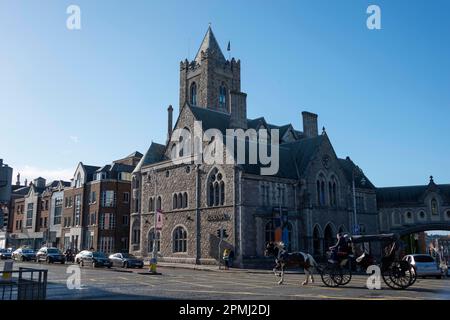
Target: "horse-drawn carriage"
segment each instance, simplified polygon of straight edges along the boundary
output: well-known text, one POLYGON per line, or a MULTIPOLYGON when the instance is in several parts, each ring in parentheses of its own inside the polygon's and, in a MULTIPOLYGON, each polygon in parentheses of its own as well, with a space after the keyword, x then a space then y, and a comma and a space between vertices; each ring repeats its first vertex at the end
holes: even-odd
POLYGON ((324 265, 318 268, 320 272, 322 281, 326 286, 333 287, 342 286, 347 284, 351 281, 353 271, 357 268, 365 272, 369 266, 376 265, 380 268, 382 278, 386 285, 393 289, 405 289, 415 283, 417 276, 414 268, 409 262, 401 260, 397 258, 397 252, 399 248, 398 243, 399 238, 397 234, 380 234, 378 235, 357 235, 349 237, 347 243, 348 249, 344 252, 337 252, 336 261, 329 261, 324 265), (378 263, 370 251, 370 244, 375 244, 378 243, 382 247, 384 252, 381 256, 381 261, 378 263))

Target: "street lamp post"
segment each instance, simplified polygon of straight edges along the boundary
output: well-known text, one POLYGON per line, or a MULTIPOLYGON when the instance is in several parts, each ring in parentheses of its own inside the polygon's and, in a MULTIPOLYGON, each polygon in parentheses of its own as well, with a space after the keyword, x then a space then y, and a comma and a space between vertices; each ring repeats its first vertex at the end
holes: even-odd
MULTIPOLYGON (((353 199, 353 233, 358 234, 359 234, 359 228, 357 218, 357 213, 356 194, 356 190, 355 181, 356 175, 362 175, 362 170, 357 166, 355 166, 352 172, 352 179, 353 199)), ((361 184, 363 185, 365 184, 365 180, 364 175, 361 179, 361 184)))
POLYGON ((158 209, 157 190, 157 182, 156 171, 153 167, 152 171, 154 178, 154 195, 155 199, 154 203, 155 207, 154 218, 154 223, 153 230, 154 228, 153 237, 152 255, 151 266, 153 263, 156 267, 157 261, 157 247, 156 243, 157 239, 157 232, 158 232, 156 227, 157 225, 157 215, 159 208, 158 209))

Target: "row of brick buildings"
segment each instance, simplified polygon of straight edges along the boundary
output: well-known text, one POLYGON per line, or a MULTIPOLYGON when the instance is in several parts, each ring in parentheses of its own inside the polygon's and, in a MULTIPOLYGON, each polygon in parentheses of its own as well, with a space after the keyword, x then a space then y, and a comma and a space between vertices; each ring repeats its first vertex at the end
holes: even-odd
POLYGON ((77 251, 91 248, 109 253, 129 250, 129 222, 131 195, 131 174, 143 155, 138 152, 134 152, 125 158, 118 160, 102 167, 86 165, 81 162, 78 164, 71 181, 53 181, 48 183, 45 179, 40 177, 27 184, 21 185, 18 174, 16 184, 12 187, 7 241, 8 247, 18 247, 26 245, 36 249, 44 245, 55 246, 62 250, 71 248, 77 251))

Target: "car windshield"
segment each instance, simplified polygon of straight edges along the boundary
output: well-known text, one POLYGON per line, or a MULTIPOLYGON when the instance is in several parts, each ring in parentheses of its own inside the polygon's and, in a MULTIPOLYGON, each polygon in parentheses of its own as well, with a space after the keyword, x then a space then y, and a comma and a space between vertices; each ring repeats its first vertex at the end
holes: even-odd
POLYGON ((35 252, 31 249, 22 249, 22 252, 25 253, 33 253, 35 252))
POLYGON ((419 256, 415 256, 414 258, 415 262, 423 263, 427 263, 434 262, 434 259, 430 256, 425 255, 421 255, 419 256))
POLYGON ((136 257, 131 254, 125 253, 122 254, 123 258, 134 258, 136 257))
POLYGON ((106 257, 104 253, 102 252, 94 252, 93 255, 94 257, 99 258, 104 258, 106 257))
POLYGON ((59 254, 59 250, 57 249, 50 248, 52 249, 48 249, 47 252, 47 253, 52 254, 59 254))

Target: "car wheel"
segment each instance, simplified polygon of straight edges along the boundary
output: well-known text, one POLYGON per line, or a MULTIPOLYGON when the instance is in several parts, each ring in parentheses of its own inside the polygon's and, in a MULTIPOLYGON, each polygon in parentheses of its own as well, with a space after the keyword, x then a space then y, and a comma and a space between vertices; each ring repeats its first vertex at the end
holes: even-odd
POLYGON ((81 258, 79 262, 81 267, 84 267, 84 263, 82 259, 81 258))

